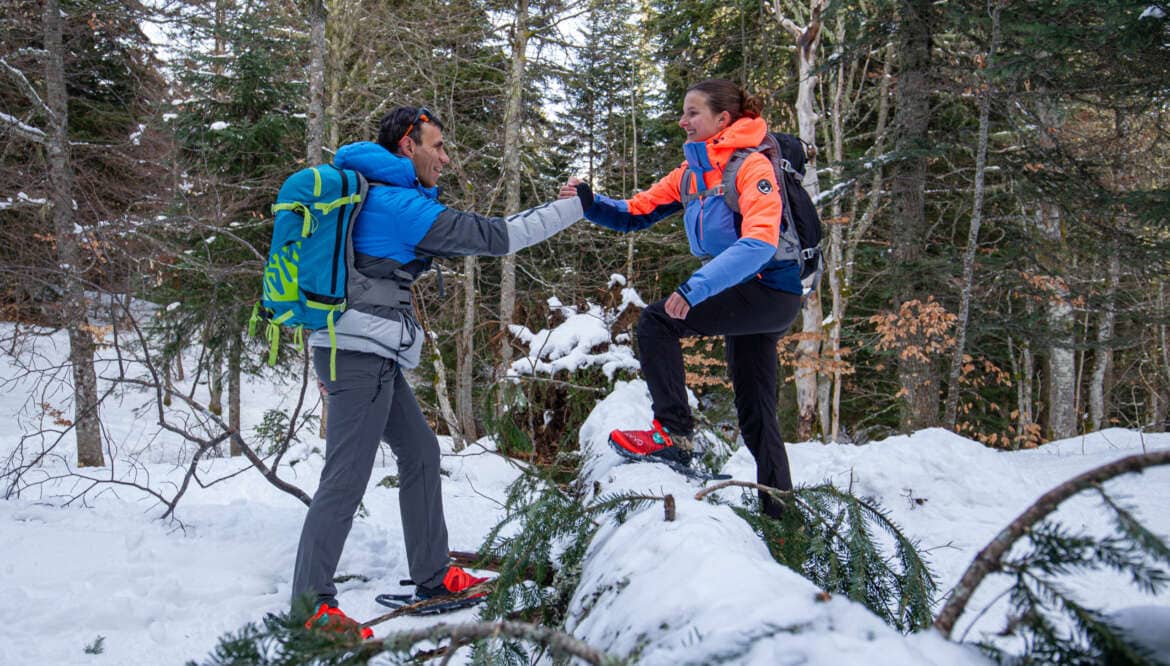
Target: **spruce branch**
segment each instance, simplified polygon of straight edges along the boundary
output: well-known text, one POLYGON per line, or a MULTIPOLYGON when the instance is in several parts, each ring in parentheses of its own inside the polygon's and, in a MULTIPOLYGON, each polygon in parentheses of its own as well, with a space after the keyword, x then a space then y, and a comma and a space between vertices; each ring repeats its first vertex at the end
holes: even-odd
POLYGON ((949 638, 954 626, 974 592, 989 574, 1001 570, 1004 557, 1018 540, 1027 533, 1032 526, 1056 510, 1064 501, 1086 489, 1096 486, 1117 476, 1133 472, 1138 472, 1150 467, 1170 464, 1170 450, 1166 450, 1131 456, 1100 466, 1079 475, 1061 484, 1044 494, 1006 527, 986 546, 979 552, 953 589, 948 600, 935 619, 934 625, 944 636, 949 638))
POLYGON ((463 645, 487 639, 506 638, 521 640, 547 648, 554 657, 577 658, 596 666, 616 666, 625 662, 601 651, 563 632, 543 626, 514 621, 498 620, 500 621, 456 624, 442 623, 428 627, 393 633, 382 639, 368 642, 396 652, 409 651, 416 643, 449 640, 455 645, 463 645))
POLYGON ((864 605, 899 630, 908 631, 928 626, 932 620, 931 603, 938 586, 926 563, 919 554, 917 543, 909 539, 892 520, 887 511, 872 500, 864 499, 828 484, 785 491, 752 482, 730 480, 705 488, 695 495, 699 500, 720 489, 733 486, 757 489, 770 494, 787 507, 778 520, 740 506, 733 509, 760 534, 775 559, 806 577, 826 591, 842 594, 864 605), (875 541, 873 525, 893 538, 895 551, 892 557, 885 555, 875 541))

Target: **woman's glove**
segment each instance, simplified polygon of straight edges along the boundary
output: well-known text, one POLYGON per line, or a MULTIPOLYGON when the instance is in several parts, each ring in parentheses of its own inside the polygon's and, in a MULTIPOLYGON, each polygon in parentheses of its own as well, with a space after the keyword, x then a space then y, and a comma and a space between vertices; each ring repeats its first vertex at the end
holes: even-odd
POLYGON ((581 203, 583 211, 587 211, 594 205, 594 196, 590 186, 586 181, 581 181, 576 184, 576 194, 581 203))

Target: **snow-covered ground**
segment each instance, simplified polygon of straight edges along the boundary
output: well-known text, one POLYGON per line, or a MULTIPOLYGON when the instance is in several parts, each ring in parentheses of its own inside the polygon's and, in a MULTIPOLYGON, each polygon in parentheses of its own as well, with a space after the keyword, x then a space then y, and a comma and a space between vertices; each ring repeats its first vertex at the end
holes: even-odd
MULTIPOLYGON (((222 634, 287 607, 291 574, 304 506, 235 459, 210 459, 201 464, 201 479, 224 479, 205 488, 194 483, 177 507, 178 522, 160 521, 158 501, 131 487, 105 486, 71 502, 88 483, 75 477, 47 478, 65 471, 65 462, 50 455, 35 477, 46 481, 0 504, 0 664, 178 664, 205 657, 222 634), (103 636, 101 654, 84 651, 103 636)), ((643 425, 649 419, 649 399, 641 382, 621 382, 594 410, 580 433, 590 459, 584 473, 605 492, 632 490, 674 494, 678 520, 665 523, 661 505, 648 506, 621 524, 605 523, 590 548, 580 588, 570 610, 570 628, 578 638, 618 656, 637 655, 641 664, 704 664, 740 651, 733 664, 986 664, 976 649, 944 640, 932 632, 903 637, 861 606, 840 597, 818 602, 816 586, 774 562, 761 542, 729 508, 692 499, 700 485, 656 464, 626 464, 604 446, 608 428, 643 425)), ((798 443, 788 447, 797 484, 830 481, 881 501, 909 536, 921 541, 944 591, 953 585, 980 547, 1043 492, 1081 471, 1136 452, 1170 448, 1170 435, 1111 430, 1022 452, 996 452, 947 431, 929 430, 861 446, 798 443)), ((338 572, 366 576, 339 584, 342 609, 364 619, 382 612, 372 599, 407 577, 395 490, 378 484, 397 470, 388 450, 375 471, 338 572)), ((500 516, 505 489, 518 473, 514 464, 496 455, 486 440, 459 454, 444 454, 444 496, 453 549, 474 550, 500 516)), ((172 495, 189 453, 173 435, 159 433, 147 394, 131 391, 107 401, 101 416, 116 449, 114 474, 172 495)), ((6 460, 49 408, 66 410, 67 391, 45 385, 4 355, 0 362, 0 460, 6 460)), ((1150 605, 1161 609, 1139 613, 1151 632, 1170 636, 1170 620, 1159 626, 1170 599, 1144 596, 1119 577, 1103 574, 1066 582, 1089 606, 1112 611, 1150 605)), ((1110 482, 1108 489, 1134 507, 1148 526, 1170 537, 1170 469, 1159 469, 1110 482)), ((260 423, 266 410, 291 406, 296 386, 269 376, 247 380, 243 421, 246 434, 260 423)), ((1003 626, 1002 601, 972 622, 1004 585, 994 580, 978 593, 954 633, 971 641, 987 638, 1003 626)), ((281 475, 310 494, 316 486, 323 443, 309 432, 288 456, 299 463, 281 475)), ((1103 531, 1107 515, 1098 501, 1086 495, 1068 503, 1056 516, 1071 527, 1103 531)), ((65 356, 65 339, 59 335, 22 350, 21 362, 55 368, 65 356)), ((752 457, 741 449, 724 468, 738 479, 754 480, 752 457)), ((378 635, 428 623, 422 618, 400 618, 377 626, 378 635)), ((724 499, 736 500, 740 489, 719 490, 724 499)), ((474 610, 443 619, 472 621, 474 610)), ((56 450, 73 458, 68 438, 56 450)), ((40 450, 36 440, 26 440, 25 452, 40 450)), ((0 338, 9 337, 11 325, 2 324, 0 338)), ((85 473, 110 476, 110 468, 85 473)))

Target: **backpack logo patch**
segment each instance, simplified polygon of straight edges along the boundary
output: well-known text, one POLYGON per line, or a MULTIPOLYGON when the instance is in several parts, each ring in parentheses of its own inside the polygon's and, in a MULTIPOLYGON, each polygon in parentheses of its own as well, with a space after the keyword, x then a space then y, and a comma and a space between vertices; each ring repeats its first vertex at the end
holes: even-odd
POLYGON ((766 195, 772 192, 773 188, 772 184, 766 179, 761 179, 757 184, 757 188, 762 194, 766 195))

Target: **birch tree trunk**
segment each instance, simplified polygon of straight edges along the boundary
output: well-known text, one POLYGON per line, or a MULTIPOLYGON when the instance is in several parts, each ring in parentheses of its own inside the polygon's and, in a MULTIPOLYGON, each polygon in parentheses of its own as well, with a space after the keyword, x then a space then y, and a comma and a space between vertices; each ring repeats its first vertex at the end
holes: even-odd
MULTIPOLYGON (((823 328, 823 313, 819 289, 809 294, 802 308, 802 330, 797 346, 794 377, 797 395, 798 416, 797 423, 797 439, 801 441, 812 439, 817 431, 818 379, 823 328)), ((814 98, 818 79, 816 72, 821 25, 821 12, 828 0, 810 0, 810 19, 807 27, 801 28, 790 19, 784 17, 778 0, 773 0, 773 6, 780 23, 794 36, 797 46, 798 70, 798 94, 796 105, 800 137, 807 145, 816 146, 816 128, 819 117, 814 108, 814 98)), ((819 182, 817 172, 815 151, 811 152, 802 184, 814 202, 819 197, 819 182)), ((819 430, 823 434, 826 428, 822 420, 819 430)))
POLYGON ((464 257, 463 268, 464 273, 463 286, 464 297, 462 326, 456 342, 457 355, 455 405, 460 432, 469 441, 475 441, 479 435, 474 413, 473 395, 474 357, 473 351, 476 304, 476 273, 478 269, 478 259, 474 257, 464 257))
MULTIPOLYGON (((1074 347, 1075 320, 1069 287, 1061 277, 1053 277, 1048 295, 1046 316, 1049 334, 1049 344, 1047 350, 1047 436, 1052 439, 1068 438, 1075 435, 1077 430, 1076 405, 1076 361, 1074 347)), ((1036 215, 1036 226, 1043 238, 1055 248, 1062 244, 1062 214, 1057 205, 1045 203, 1040 205, 1036 215)))
MULTIPOLYGON (((944 426, 954 431, 956 426, 959 397, 959 381, 964 357, 974 277, 975 260, 984 202, 990 107, 992 92, 989 81, 983 81, 979 104, 979 121, 976 158, 973 207, 967 242, 962 261, 962 276, 959 313, 955 324, 956 342, 949 371, 944 418, 944 426)), ((992 28, 991 43, 988 55, 984 63, 984 68, 990 67, 996 56, 1000 35, 1000 18, 1002 6, 1000 0, 989 0, 991 6, 992 28)))
POLYGON ((1105 425, 1108 414, 1107 396, 1107 377, 1112 366, 1113 358, 1112 342, 1116 315, 1116 293, 1120 278, 1120 249, 1118 241, 1114 239, 1109 248, 1109 261, 1106 285, 1096 340, 1097 343, 1093 358, 1093 365, 1089 389, 1089 406, 1091 430, 1095 431, 1100 429, 1105 425))
POLYGON ((449 431, 453 441, 453 447, 455 452, 461 451, 466 447, 467 441, 463 436, 449 398, 446 378, 447 372, 438 341, 438 336, 428 329, 427 331, 432 363, 435 374, 435 381, 434 386, 441 416, 449 431))
POLYGON ((82 256, 74 217, 73 174, 69 150, 68 121, 68 100, 65 75, 62 17, 58 0, 45 0, 43 15, 45 46, 45 66, 46 100, 49 129, 46 139, 49 167, 50 194, 58 263, 63 283, 60 318, 68 333, 74 395, 74 428, 77 442, 78 466, 104 466, 96 375, 94 364, 95 345, 88 320, 88 304, 84 293, 82 256))
MULTIPOLYGON (((528 0, 521 0, 517 3, 512 30, 512 62, 508 83, 508 91, 504 121, 504 136, 503 165, 505 193, 505 214, 510 215, 520 211, 520 118, 526 66, 526 51, 528 39, 528 0)), ((501 417, 508 402, 506 387, 502 380, 506 376, 512 360, 511 325, 515 307, 516 255, 507 255, 502 258, 499 308, 500 326, 499 330, 500 350, 496 380, 499 388, 496 410, 497 417, 501 417)))
MULTIPOLYGON (((894 307, 919 298, 919 280, 915 274, 922 255, 923 237, 926 232, 925 197, 927 162, 922 152, 929 147, 929 127, 931 116, 933 15, 935 3, 931 0, 902 0, 899 4, 898 36, 900 61, 894 122, 895 146, 899 159, 893 170, 891 193, 894 225, 892 239, 893 278, 896 286, 894 307)), ((932 363, 915 355, 899 356, 897 361, 900 392, 905 397, 900 427, 907 432, 936 425, 938 415, 938 378, 932 363)))

